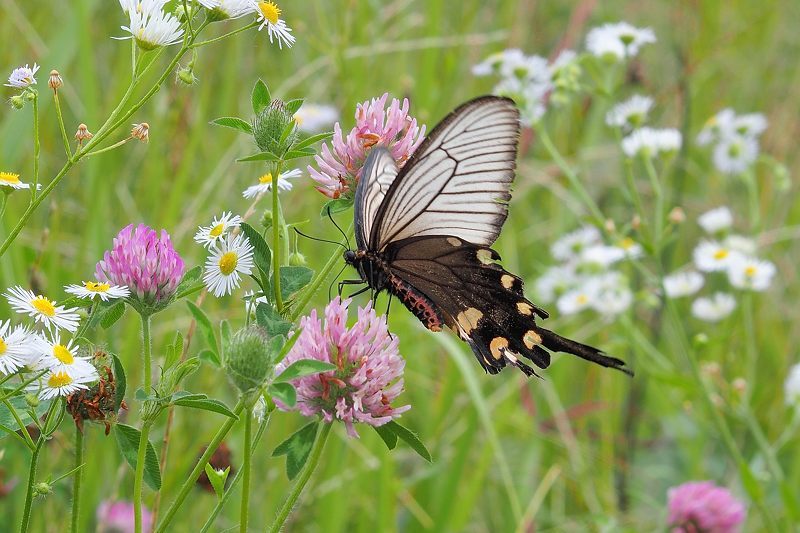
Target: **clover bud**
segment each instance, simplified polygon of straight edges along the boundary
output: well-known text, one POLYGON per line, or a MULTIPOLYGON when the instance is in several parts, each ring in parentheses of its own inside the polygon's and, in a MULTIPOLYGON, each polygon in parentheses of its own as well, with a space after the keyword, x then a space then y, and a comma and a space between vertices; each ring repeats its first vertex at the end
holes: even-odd
POLYGON ((238 331, 233 335, 225 352, 224 366, 232 383, 243 393, 250 392, 259 388, 271 377, 274 369, 274 363, 270 346, 270 337, 265 329, 257 325, 251 325, 238 331))

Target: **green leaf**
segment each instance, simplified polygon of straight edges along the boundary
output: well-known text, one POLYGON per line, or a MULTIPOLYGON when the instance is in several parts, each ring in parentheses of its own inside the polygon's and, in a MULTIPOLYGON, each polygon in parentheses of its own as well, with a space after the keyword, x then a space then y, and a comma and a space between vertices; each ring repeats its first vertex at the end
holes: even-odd
POLYGON ((280 158, 276 155, 271 152, 262 152, 241 158, 236 159, 237 162, 267 161, 272 162, 280 160, 280 158))
POLYGON ((213 327, 210 320, 204 312, 196 305, 190 301, 186 301, 187 305, 191 313, 195 319, 198 327, 205 337, 210 349, 218 356, 218 349, 217 342, 213 327))
POLYGON ((252 125, 243 119, 236 117, 221 117, 211 121, 211 124, 233 129, 245 133, 252 135, 253 132, 252 125))
POLYGON ((271 97, 270 92, 266 84, 260 79, 258 79, 254 86, 251 96, 253 114, 259 114, 271 103, 271 97))
POLYGON ((308 267, 300 266, 283 266, 280 268, 281 288, 282 299, 286 300, 291 295, 304 287, 310 283, 314 275, 314 271, 308 267))
POLYGON ((327 201, 323 206, 320 214, 322 218, 328 217, 330 212, 331 215, 346 211, 352 208, 354 201, 351 199, 343 198, 327 201))
POLYGON ((333 136, 333 132, 326 132, 322 133, 308 137, 298 142, 291 147, 292 150, 296 150, 298 151, 307 148, 316 143, 321 141, 325 141, 329 139, 333 136))
POLYGON ((293 115, 299 110, 302 105, 304 101, 303 99, 294 99, 287 102, 285 102, 285 106, 288 112, 293 115))
POLYGON ((126 376, 123 364, 120 359, 116 354, 112 354, 113 372, 115 380, 116 390, 115 388, 114 406, 116 411, 119 410, 125 396, 127 385, 126 376))
POLYGON ((271 305, 260 302, 256 307, 256 320, 259 325, 265 328, 270 336, 283 335, 287 335, 292 327, 292 323, 285 320, 277 313, 271 305))
POLYGON ((315 359, 300 359, 290 365, 274 379, 273 383, 287 382, 300 377, 311 375, 336 369, 335 365, 315 359))
POLYGON ((223 358, 230 343, 233 334, 230 324, 227 320, 222 320, 220 323, 221 347, 223 358))
POLYGON ((389 450, 393 450, 396 446, 398 441, 398 437, 391 427, 387 427, 389 424, 384 424, 384 425, 375 427, 373 425, 374 430, 375 430, 384 442, 389 450))
POLYGON ((196 399, 192 398, 182 398, 171 402, 175 405, 190 408, 203 410, 218 413, 234 419, 238 419, 238 416, 234 413, 221 401, 209 398, 200 398, 196 399))
POLYGON ((305 464, 309 456, 317 434, 319 423, 315 421, 308 424, 296 432, 280 444, 273 452, 273 457, 283 455, 287 455, 286 469, 287 477, 291 480, 295 478, 305 464))
POLYGON ((257 267, 262 274, 262 276, 269 277, 272 255, 271 250, 262 236, 257 230, 247 223, 241 223, 240 227, 242 231, 247 238, 254 249, 254 260, 257 267))
POLYGON ((302 328, 297 327, 293 334, 283 346, 276 356, 273 358, 273 362, 276 364, 280 363, 289 352, 296 342, 302 332, 302 328))
POLYGON ((279 145, 283 148, 286 141, 290 135, 294 132, 297 127, 296 122, 290 121, 284 128, 279 141, 279 145))
POLYGON ((268 386, 268 392, 272 398, 277 399, 290 408, 296 406, 296 390, 290 383, 274 383, 268 386))
POLYGON ((104 312, 100 320, 100 324, 103 329, 108 329, 124 315, 125 311, 125 303, 122 301, 118 301, 104 312))
POLYGON ((312 156, 316 153, 313 149, 305 149, 301 150, 291 150, 284 154, 283 159, 285 161, 312 156))
MULTIPOLYGON (((379 433, 390 450, 394 447, 389 444, 393 441, 391 437, 384 436, 384 434, 393 433, 398 438, 404 441, 423 458, 429 462, 432 462, 432 458, 429 452, 417 435, 410 430, 401 425, 395 421, 392 421, 377 428, 376 430, 380 429, 379 433)), ((394 441, 396 444, 396 437, 394 441)))
POLYGON ((225 486, 227 478, 230 472, 230 466, 221 471, 214 468, 209 462, 204 466, 205 472, 214 491, 218 498, 218 499, 222 499, 225 491, 225 486))
MULTIPOLYGON (((140 431, 134 427, 123 424, 116 424, 114 428, 118 446, 122 454, 132 469, 136 470, 139 441, 141 437, 140 431)), ((158 491, 161 486, 161 477, 158 459, 154 448, 148 440, 146 451, 144 470, 144 480, 151 489, 158 491)))
POLYGON ((176 299, 182 298, 193 291, 194 287, 198 285, 202 287, 202 282, 199 282, 202 274, 202 266, 198 265, 187 271, 176 289, 176 299))
POLYGON ((180 331, 176 331, 175 342, 167 346, 167 349, 164 368, 170 368, 179 360, 183 353, 183 337, 180 331))
POLYGON ((93 300, 74 296, 59 302, 59 304, 63 306, 67 309, 76 308, 87 308, 92 306, 93 300))
POLYGON ((199 359, 202 361, 208 362, 219 369, 222 365, 221 359, 219 355, 211 350, 206 349, 201 351, 198 355, 199 359))
MULTIPOLYGON (((24 393, 21 393, 8 399, 8 402, 11 404, 25 426, 33 422, 29 414, 29 407, 24 397, 24 393)), ((0 426, 4 426, 15 431, 20 429, 12 413, 4 403, 0 403, 0 426)), ((51 401, 41 401, 36 408, 36 415, 40 418, 48 411, 51 401)), ((4 389, 0 389, 0 394, 7 394, 4 389)))

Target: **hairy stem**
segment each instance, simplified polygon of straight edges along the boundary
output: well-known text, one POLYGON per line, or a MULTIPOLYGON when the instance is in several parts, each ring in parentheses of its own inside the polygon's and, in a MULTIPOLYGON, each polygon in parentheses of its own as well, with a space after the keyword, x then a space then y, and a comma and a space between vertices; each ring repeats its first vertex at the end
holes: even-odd
MULTIPOLYGON (((142 520, 142 500, 144 469, 147 446, 149 442, 149 433, 152 423, 146 419, 142 424, 138 451, 134 482, 134 492, 133 494, 135 519, 135 533, 141 533, 143 525, 142 520)), ((152 384, 151 365, 152 349, 150 315, 142 315, 142 332, 144 385, 143 387, 146 394, 150 394, 152 384)))
POLYGON ((240 533, 246 533, 248 528, 248 517, 251 466, 252 440, 252 415, 249 408, 244 413, 245 434, 244 432, 244 455, 242 468, 243 476, 242 492, 240 514, 240 533))
POLYGON ((281 168, 281 162, 277 161, 275 169, 275 175, 272 184, 272 209, 273 219, 272 223, 273 235, 273 245, 272 249, 273 267, 273 280, 274 296, 276 308, 279 314, 283 311, 283 304, 280 285, 281 245, 280 239, 281 223, 279 196, 279 189, 278 185, 281 168))
POLYGON ((83 432, 76 425, 75 430, 75 467, 72 492, 71 533, 78 533, 80 506, 80 493, 83 474, 83 468, 81 468, 83 464, 84 440, 83 432))

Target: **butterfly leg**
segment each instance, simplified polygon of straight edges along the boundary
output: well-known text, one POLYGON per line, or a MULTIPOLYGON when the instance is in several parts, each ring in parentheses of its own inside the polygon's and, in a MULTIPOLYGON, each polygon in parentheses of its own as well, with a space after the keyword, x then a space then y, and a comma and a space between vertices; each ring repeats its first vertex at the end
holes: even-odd
POLYGON ((343 292, 345 284, 346 285, 359 285, 364 283, 364 281, 359 279, 360 280, 343 280, 338 283, 338 294, 341 298, 343 292))

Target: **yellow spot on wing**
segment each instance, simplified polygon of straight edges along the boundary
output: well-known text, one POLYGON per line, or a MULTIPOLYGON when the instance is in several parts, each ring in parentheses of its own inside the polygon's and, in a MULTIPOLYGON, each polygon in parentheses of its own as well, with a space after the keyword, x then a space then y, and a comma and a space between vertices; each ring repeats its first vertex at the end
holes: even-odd
POLYGON ((476 254, 477 259, 483 264, 493 264, 493 255, 490 249, 479 249, 476 254))
POLYGON ((507 348, 509 344, 508 340, 503 337, 495 337, 490 343, 490 350, 494 358, 498 360, 502 358, 504 352, 507 348))
POLYGON ((473 329, 477 327, 478 323, 483 316, 483 313, 478 309, 470 307, 465 311, 460 312, 456 317, 456 321, 458 325, 465 334, 470 334, 473 329))
POLYGON ((542 340, 541 336, 533 330, 528 330, 523 337, 523 341, 525 345, 528 349, 532 349, 535 344, 541 344, 542 340))
POLYGON ((455 247, 461 246, 461 241, 458 239, 454 237, 449 237, 446 239, 448 243, 455 247))
POLYGON ((511 289, 514 285, 515 281, 515 278, 511 275, 507 274, 503 274, 501 277, 501 283, 503 287, 507 289, 511 289))
POLYGON ((532 315, 532 313, 533 309, 531 305, 525 302, 518 302, 517 305, 518 312, 524 315, 528 316, 532 315))

